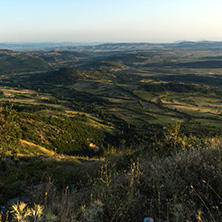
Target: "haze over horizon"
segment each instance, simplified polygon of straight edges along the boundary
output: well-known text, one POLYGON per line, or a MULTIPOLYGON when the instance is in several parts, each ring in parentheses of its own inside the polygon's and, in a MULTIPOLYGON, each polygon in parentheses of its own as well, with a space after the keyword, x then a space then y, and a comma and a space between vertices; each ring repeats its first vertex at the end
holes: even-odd
POLYGON ((115 0, 111 1, 97 0, 89 0, 79 1, 63 0, 33 1, 23 0, 19 1, 13 0, 9 0, 1 3, 0 16, 1 22, 0 26, 1 30, 0 38, 0 42, 79 42, 83 43, 102 42, 135 42, 168 43, 180 40, 195 41, 205 40, 214 41, 222 41, 221 23, 222 19, 222 1, 216 0, 176 0, 170 0, 166 1, 162 0, 115 0))

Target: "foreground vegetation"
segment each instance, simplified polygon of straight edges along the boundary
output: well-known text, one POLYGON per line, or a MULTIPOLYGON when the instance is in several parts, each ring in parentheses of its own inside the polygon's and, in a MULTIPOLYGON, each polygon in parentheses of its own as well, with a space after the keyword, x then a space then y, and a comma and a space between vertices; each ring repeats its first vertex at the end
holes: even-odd
MULTIPOLYGON (((38 221, 141 221, 146 217, 152 217, 156 221, 218 221, 222 220, 221 211, 222 198, 221 182, 222 158, 221 154, 222 138, 210 138, 203 140, 191 137, 187 137, 180 132, 179 125, 175 126, 168 126, 164 134, 164 139, 148 146, 122 150, 110 150, 104 159, 82 162, 76 159, 70 159, 59 156, 53 158, 19 158, 19 162, 5 163, 5 170, 1 174, 1 189, 4 195, 10 197, 10 192, 23 193, 23 200, 26 194, 29 198, 29 205, 24 205, 20 202, 13 206, 14 211, 8 214, 8 218, 13 221, 35 221, 34 214, 38 221), (31 214, 31 209, 36 209, 41 209, 41 213, 31 214), (18 214, 24 219, 18 220, 18 214)), ((3 222, 7 213, 2 216, 3 222)))

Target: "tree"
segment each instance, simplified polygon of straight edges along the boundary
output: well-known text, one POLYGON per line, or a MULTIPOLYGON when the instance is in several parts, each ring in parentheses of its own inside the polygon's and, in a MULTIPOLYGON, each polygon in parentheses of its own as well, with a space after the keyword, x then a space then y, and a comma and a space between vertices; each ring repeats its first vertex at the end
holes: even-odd
POLYGON ((12 109, 12 106, 10 107, 1 108, 0 115, 0 161, 4 161, 6 155, 10 155, 14 160, 17 156, 18 150, 20 144, 21 132, 17 119, 18 118, 16 110, 12 109))

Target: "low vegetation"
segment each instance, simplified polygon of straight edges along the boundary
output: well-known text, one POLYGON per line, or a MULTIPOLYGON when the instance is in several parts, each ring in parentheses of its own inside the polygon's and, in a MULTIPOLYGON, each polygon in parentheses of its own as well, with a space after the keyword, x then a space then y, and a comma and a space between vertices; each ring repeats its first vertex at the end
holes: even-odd
MULTIPOLYGON (((144 217, 152 217, 156 221, 221 221, 221 176, 220 170, 222 167, 221 146, 222 142, 221 138, 210 138, 203 140, 191 137, 187 137, 181 133, 179 125, 167 127, 164 134, 164 140, 155 142, 149 146, 126 151, 121 155, 108 155, 105 160, 101 162, 97 160, 95 163, 83 164, 74 161, 71 168, 69 160, 53 160, 53 162, 46 159, 40 160, 36 159, 31 162, 21 159, 14 169, 15 163, 11 164, 7 164, 7 170, 3 175, 8 181, 10 177, 10 172, 14 174, 19 172, 25 178, 29 177, 28 189, 28 193, 31 197, 32 202, 38 205, 19 203, 12 206, 13 210, 7 217, 15 221, 34 221, 34 214, 41 221, 52 221, 48 218, 53 218, 54 221, 142 221, 144 217), (32 184, 41 183, 37 186, 30 187, 30 178, 35 178, 32 184), (37 212, 37 208, 41 209, 41 214, 30 213, 32 209, 37 212), (53 174, 53 164, 56 168, 53 174)), ((21 176, 17 180, 17 187, 13 189, 10 186, 6 192, 8 196, 10 191, 17 189, 21 186, 22 180, 21 176)), ((23 188, 20 192, 25 192, 23 188)))
POLYGON ((77 52, 63 50, 51 51, 42 51, 14 52, 5 50, 1 50, 0 105, 0 221, 73 221, 101 222, 120 221, 142 221, 146 217, 150 217, 157 221, 188 221, 209 222, 222 220, 222 201, 221 176, 222 162, 221 149, 222 145, 221 90, 220 44, 186 43, 158 46, 150 44, 106 44, 93 47, 76 47, 77 52))

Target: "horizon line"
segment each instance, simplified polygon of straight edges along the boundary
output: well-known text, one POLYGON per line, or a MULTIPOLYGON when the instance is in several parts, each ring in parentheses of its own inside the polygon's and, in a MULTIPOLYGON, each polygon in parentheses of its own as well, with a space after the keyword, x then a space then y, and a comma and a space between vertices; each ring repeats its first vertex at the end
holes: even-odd
POLYGON ((173 41, 167 42, 162 42, 144 41, 110 41, 88 42, 70 41, 28 41, 20 42, 22 41, 14 42, 10 42, 4 41, 0 42, 0 44, 114 44, 123 43, 121 44, 127 43, 125 44, 131 43, 135 43, 133 44, 140 43, 158 44, 175 44, 185 42, 196 42, 194 43, 201 42, 222 42, 222 40, 177 40, 173 41))

